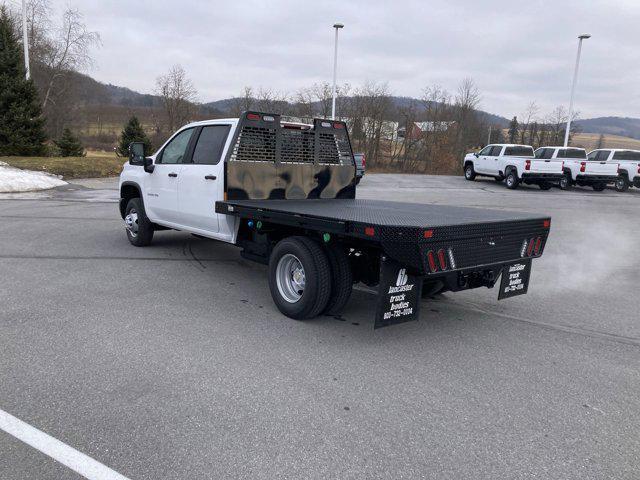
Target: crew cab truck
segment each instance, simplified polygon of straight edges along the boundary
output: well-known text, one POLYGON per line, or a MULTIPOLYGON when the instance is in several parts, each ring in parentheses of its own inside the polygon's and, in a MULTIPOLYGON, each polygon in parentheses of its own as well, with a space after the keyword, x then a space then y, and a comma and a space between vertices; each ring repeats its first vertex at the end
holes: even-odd
POLYGON ((590 186, 596 191, 601 191, 605 189, 608 184, 612 184, 617 180, 618 176, 617 165, 609 164, 596 155, 587 155, 585 150, 581 148, 567 147, 541 147, 535 151, 536 158, 554 161, 563 165, 563 171, 564 175, 560 180, 559 185, 562 190, 567 189, 574 185, 585 186, 590 186))
POLYGON ((493 144, 485 147, 479 152, 466 155, 463 162, 464 174, 466 179, 472 181, 478 176, 486 176, 493 177, 498 181, 504 181, 508 189, 517 189, 520 183, 537 185, 543 190, 549 190, 553 184, 559 182, 562 177, 562 167, 553 162, 534 159, 534 151, 532 146, 511 144, 493 144))
POLYGON ((174 229, 237 245, 243 258, 268 265, 268 283, 273 300, 282 314, 295 319, 309 319, 321 314, 336 315, 342 311, 356 282, 378 287, 375 328, 418 318, 421 294, 447 290, 456 291, 485 286, 492 287, 500 280, 499 299, 526 293, 532 260, 542 255, 549 235, 550 217, 473 208, 356 199, 355 164, 345 123, 316 118, 310 125, 287 124, 274 114, 247 111, 238 119, 223 119, 193 123, 180 128, 153 156, 144 157, 142 143, 131 143, 129 162, 124 166, 120 179, 120 211, 129 241, 136 246, 150 245, 156 230, 174 229))
POLYGON ((589 153, 590 158, 592 156, 598 159, 602 159, 609 164, 617 165, 618 171, 618 176, 615 182, 616 191, 623 192, 632 186, 640 189, 640 150, 620 149, 596 149, 589 153))

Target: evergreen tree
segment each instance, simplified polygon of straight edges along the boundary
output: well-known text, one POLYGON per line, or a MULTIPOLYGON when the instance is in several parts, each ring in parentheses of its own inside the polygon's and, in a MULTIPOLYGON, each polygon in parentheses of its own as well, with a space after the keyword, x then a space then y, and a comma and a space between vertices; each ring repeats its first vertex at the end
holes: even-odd
POLYGON ((125 157, 129 155, 129 144, 133 142, 144 142, 144 155, 150 155, 152 146, 150 140, 144 131, 139 121, 136 116, 132 116, 124 128, 121 134, 117 151, 118 155, 125 157))
POLYGON ((44 126, 44 121, 36 88, 32 81, 25 79, 25 73, 22 49, 18 41, 18 37, 5 7, 0 5, 0 155, 17 155, 34 156, 46 154, 44 126))
POLYGON ((62 136, 58 141, 53 141, 60 151, 60 155, 63 157, 80 157, 85 155, 83 146, 82 145, 78 138, 73 135, 69 128, 64 128, 62 136))
POLYGON ((514 116, 510 123, 508 131, 509 142, 514 144, 518 135, 519 126, 518 121, 516 116, 514 116))

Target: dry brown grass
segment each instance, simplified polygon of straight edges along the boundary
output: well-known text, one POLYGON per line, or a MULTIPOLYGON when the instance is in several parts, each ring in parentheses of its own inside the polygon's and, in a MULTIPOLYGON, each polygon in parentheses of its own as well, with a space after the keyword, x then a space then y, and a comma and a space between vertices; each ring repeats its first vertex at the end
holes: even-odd
MULTIPOLYGON (((640 150, 640 140, 628 137, 606 134, 608 135, 604 135, 604 140, 601 148, 622 148, 640 150)), ((571 146, 581 147, 589 151, 597 148, 600 136, 600 134, 594 133, 581 133, 572 135, 571 146)))
POLYGON ((61 175, 64 179, 85 178, 96 178, 114 176, 119 175, 126 160, 125 158, 116 157, 113 153, 101 152, 89 152, 86 157, 0 157, 0 162, 4 162, 14 167, 28 170, 43 171, 57 175, 61 175))

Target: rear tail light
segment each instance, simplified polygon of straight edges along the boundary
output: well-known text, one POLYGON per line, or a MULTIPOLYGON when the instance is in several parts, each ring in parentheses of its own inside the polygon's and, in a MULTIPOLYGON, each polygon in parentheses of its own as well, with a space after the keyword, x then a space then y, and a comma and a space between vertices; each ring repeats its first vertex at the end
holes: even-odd
MULTIPOLYGON (((362 167, 364 168, 366 165, 366 159, 365 155, 362 155, 362 167)), ((640 170, 640 166, 639 164, 639 168, 640 170)))
POLYGON ((583 173, 586 171, 586 162, 580 162, 580 172, 583 173))
POLYGON ((437 271, 437 267, 434 252, 430 250, 427 254, 427 259, 429 266, 430 271, 433 273, 437 271))
POLYGON ((531 160, 526 160, 525 165, 525 170, 530 170, 531 168, 531 160))
POLYGON ((543 228, 547 228, 546 229, 550 228, 550 223, 552 222, 548 219, 543 221, 543 228))
POLYGON ((535 255, 539 255, 541 247, 542 241, 541 237, 537 237, 535 244, 534 251, 535 255))
POLYGON ((640 174, 640 164, 638 164, 638 168, 637 173, 640 174))
POLYGON ((534 244, 535 240, 534 238, 531 238, 529 241, 527 248, 527 253, 526 251, 527 256, 531 256, 534 248, 534 244))
POLYGON ((375 229, 372 227, 365 227, 364 232, 366 236, 371 236, 371 237, 375 236, 375 229))
POLYGON ((248 113, 246 116, 246 117, 248 120, 252 120, 257 121, 255 120, 260 120, 260 115, 252 113, 248 113))
POLYGON ((337 122, 333 124, 333 128, 338 129, 344 129, 344 125, 343 123, 339 123, 337 122))
POLYGON ((438 250, 438 258, 440 267, 442 271, 444 271, 448 268, 446 254, 445 256, 445 252, 443 249, 439 249, 441 250, 438 250))

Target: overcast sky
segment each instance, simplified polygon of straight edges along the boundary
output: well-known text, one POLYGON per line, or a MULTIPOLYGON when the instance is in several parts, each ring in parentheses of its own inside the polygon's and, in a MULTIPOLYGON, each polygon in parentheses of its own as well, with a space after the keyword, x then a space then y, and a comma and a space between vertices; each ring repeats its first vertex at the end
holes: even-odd
POLYGON ((200 101, 206 102, 238 95, 244 84, 290 92, 319 81, 332 81, 333 25, 338 20, 346 25, 340 33, 338 83, 362 84, 365 80, 387 82, 393 94, 419 97, 425 86, 438 84, 452 92, 463 77, 473 77, 482 93, 481 109, 509 117, 523 112, 529 102, 535 100, 544 112, 562 104, 567 106, 577 45, 577 35, 586 31, 594 36, 585 42, 576 97, 576 108, 583 118, 611 115, 640 117, 640 0, 578 1, 492 1, 470 0, 427 1, 305 0, 289 1, 105 0, 51 0, 59 11, 68 4, 81 10, 89 27, 101 34, 103 46, 95 51, 95 66, 87 73, 101 81, 148 93, 153 92, 156 77, 174 64, 181 64, 197 87, 200 101))

